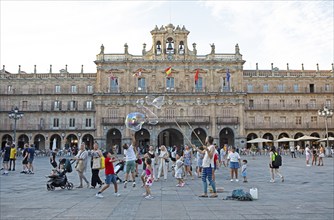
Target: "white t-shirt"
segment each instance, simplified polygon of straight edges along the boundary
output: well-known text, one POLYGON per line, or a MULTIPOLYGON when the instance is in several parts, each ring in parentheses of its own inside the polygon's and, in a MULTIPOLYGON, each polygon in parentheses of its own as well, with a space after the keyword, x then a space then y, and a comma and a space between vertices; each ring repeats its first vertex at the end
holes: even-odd
POLYGON ((126 157, 126 159, 125 157, 126 161, 132 161, 137 159, 136 156, 135 151, 134 153, 134 148, 131 144, 129 147, 129 148, 124 150, 124 153, 126 157))
POLYGON ((305 154, 306 156, 310 156, 310 151, 309 147, 306 147, 305 150, 305 154))
POLYGON ((232 162, 238 162, 239 158, 240 160, 240 155, 236 152, 232 153, 234 152, 230 152, 228 155, 227 159, 229 159, 231 163, 232 162))
MULTIPOLYGON (((210 167, 210 164, 213 169, 214 167, 214 154, 210 160, 210 158, 208 154, 208 152, 206 149, 205 152, 203 160, 202 167, 205 168, 210 167)), ((210 145, 208 148, 209 151, 213 150, 211 149, 216 147, 214 145, 210 145)))

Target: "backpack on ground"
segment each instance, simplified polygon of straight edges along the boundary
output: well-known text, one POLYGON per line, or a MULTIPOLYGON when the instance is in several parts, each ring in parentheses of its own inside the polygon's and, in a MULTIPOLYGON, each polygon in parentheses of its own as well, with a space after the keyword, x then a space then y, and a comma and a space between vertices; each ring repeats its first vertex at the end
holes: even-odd
POLYGON ((274 158, 272 162, 272 164, 274 167, 278 167, 282 165, 282 159, 281 155, 277 154, 279 153, 274 152, 274 158))

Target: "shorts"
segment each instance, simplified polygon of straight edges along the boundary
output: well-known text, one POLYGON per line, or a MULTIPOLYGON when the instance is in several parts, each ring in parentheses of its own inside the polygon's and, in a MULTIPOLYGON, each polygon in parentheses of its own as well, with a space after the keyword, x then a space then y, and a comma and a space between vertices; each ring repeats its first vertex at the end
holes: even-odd
POLYGON ((9 162, 9 158, 8 160, 4 159, 3 162, 4 164, 8 164, 9 162))
POLYGON ((306 155, 306 160, 310 160, 310 155, 306 155))
POLYGON ((131 161, 126 161, 126 173, 131 173, 129 172, 134 173, 135 171, 135 160, 131 161))
POLYGON ((114 174, 110 174, 106 175, 105 183, 109 185, 110 184, 112 183, 115 184, 117 183, 117 176, 114 174))
POLYGON ((230 168, 233 169, 238 169, 239 167, 239 162, 230 162, 230 168))
POLYGON ((242 173, 242 177, 246 177, 247 175, 247 171, 243 171, 242 173))
POLYGON ((322 153, 318 156, 321 158, 325 157, 324 153, 322 153))
POLYGON ((27 164, 28 164, 27 158, 26 160, 25 158, 22 162, 22 164, 26 165, 27 164))
POLYGON ((141 174, 141 178, 142 177, 146 176, 146 171, 144 169, 141 174))
POLYGON ((28 161, 28 163, 32 164, 34 159, 35 158, 29 158, 28 161))

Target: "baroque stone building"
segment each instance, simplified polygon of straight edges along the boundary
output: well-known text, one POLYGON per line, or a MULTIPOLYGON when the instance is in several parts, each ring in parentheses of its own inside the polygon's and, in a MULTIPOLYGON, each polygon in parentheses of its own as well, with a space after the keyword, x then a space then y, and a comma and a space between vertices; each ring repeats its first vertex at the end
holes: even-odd
MULTIPOLYGON (((38 149, 50 149, 53 144, 60 148, 71 145, 76 145, 83 140, 90 148, 95 140, 104 148, 110 149, 111 145, 120 145, 130 141, 131 130, 124 125, 126 114, 133 112, 141 112, 141 104, 150 109, 158 118, 157 125, 146 123, 135 134, 141 146, 149 144, 170 146, 175 145, 184 145, 190 142, 200 145, 207 135, 212 135, 220 146, 224 144, 245 147, 247 140, 261 137, 273 140, 283 137, 298 138, 305 134, 325 138, 325 119, 319 117, 317 111, 325 106, 333 110, 334 94, 334 67, 328 70, 304 70, 290 70, 288 66, 286 70, 279 70, 272 65, 270 70, 247 70, 243 69, 244 61, 237 43, 234 51, 229 53, 216 53, 214 44, 211 45, 211 53, 198 56, 195 42, 191 46, 188 41, 189 30, 170 24, 152 29, 152 47, 146 50, 146 44, 143 45, 142 55, 133 55, 129 53, 129 46, 125 44, 123 53, 106 53, 103 44, 95 61, 97 69, 96 73, 84 73, 83 67, 81 73, 69 73, 66 67, 58 73, 54 73, 51 65, 49 73, 37 73, 36 68, 33 73, 8 73, 4 65, 0 77, 0 137, 4 146, 5 140, 13 140, 13 127, 14 121, 8 118, 8 113, 16 106, 24 113, 24 117, 17 121, 17 142, 20 147, 25 142, 35 143, 38 149), (145 104, 146 97, 164 97, 164 104, 159 108, 145 104), (170 75, 166 74, 168 67, 172 70, 170 75)), ((330 136, 334 136, 334 123, 332 118, 328 118, 328 125, 330 136)))

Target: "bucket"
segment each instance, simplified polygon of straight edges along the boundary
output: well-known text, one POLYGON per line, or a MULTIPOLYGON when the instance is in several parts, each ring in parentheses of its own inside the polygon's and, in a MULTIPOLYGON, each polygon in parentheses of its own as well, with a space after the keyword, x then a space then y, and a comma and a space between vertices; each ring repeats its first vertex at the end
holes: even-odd
POLYGON ((250 193, 253 199, 258 199, 258 189, 256 188, 251 188, 250 191, 250 193))

